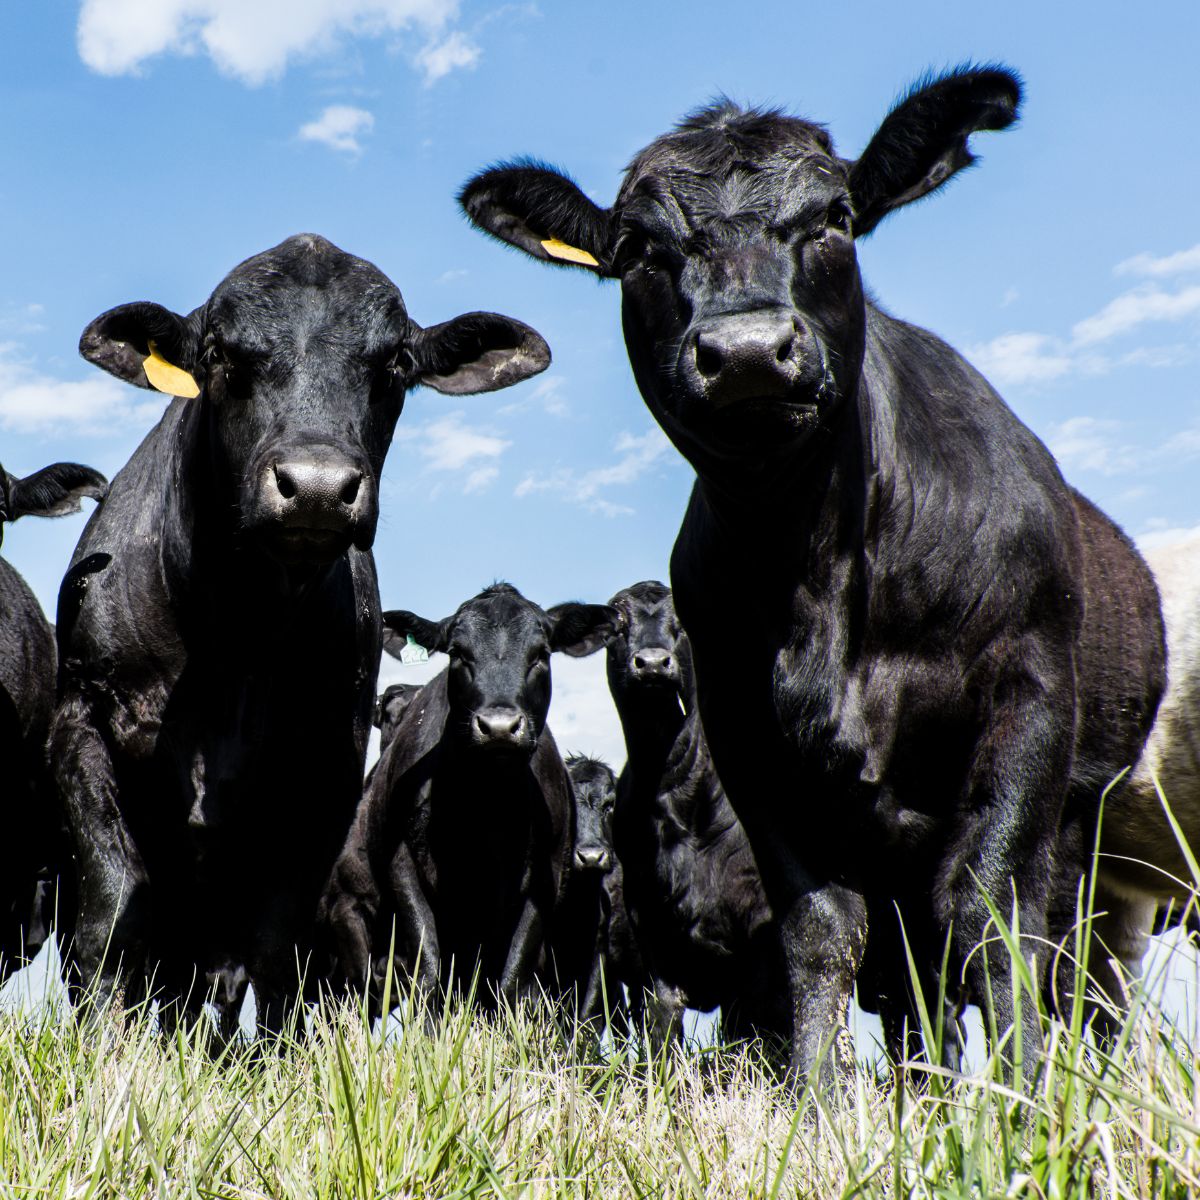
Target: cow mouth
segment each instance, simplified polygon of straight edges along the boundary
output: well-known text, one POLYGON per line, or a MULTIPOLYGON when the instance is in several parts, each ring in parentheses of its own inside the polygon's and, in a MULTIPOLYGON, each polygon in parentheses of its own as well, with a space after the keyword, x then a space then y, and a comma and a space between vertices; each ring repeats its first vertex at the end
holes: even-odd
POLYGON ((734 447, 749 444, 755 444, 770 439, 784 439, 789 441, 807 436, 819 427, 821 419, 821 406, 814 401, 798 401, 775 396, 745 398, 710 411, 705 422, 714 437, 721 442, 734 447))
POLYGON ((327 565, 342 555, 351 543, 351 531, 298 526, 293 526, 273 531, 269 537, 268 542, 272 554, 286 565, 327 565))

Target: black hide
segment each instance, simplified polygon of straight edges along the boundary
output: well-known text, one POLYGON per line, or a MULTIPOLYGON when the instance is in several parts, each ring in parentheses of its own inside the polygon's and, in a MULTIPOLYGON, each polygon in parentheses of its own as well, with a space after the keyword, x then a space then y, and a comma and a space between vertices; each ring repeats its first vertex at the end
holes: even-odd
MULTIPOLYGON (((1015 886, 1021 931, 1047 985, 1045 938, 1063 938, 1102 786, 1138 757, 1165 680, 1163 636, 1155 584, 1129 540, 1065 484, 1049 452, 962 357, 932 334, 892 318, 864 298, 853 241, 891 211, 934 190, 973 159, 966 145, 973 131, 1003 128, 1015 119, 1021 88, 1005 69, 966 67, 918 85, 888 116, 858 161, 838 158, 823 127, 778 113, 721 103, 696 113, 634 157, 612 210, 601 210, 551 169, 517 165, 482 173, 466 185, 461 201, 477 225, 509 242, 572 237, 598 261, 594 272, 621 279, 625 344, 644 400, 698 476, 671 561, 675 604, 693 649, 701 714, 716 768, 752 844, 783 940, 793 1021, 792 1069, 808 1076, 844 1020, 851 987, 880 1008, 893 1051, 916 1024, 897 911, 928 997, 948 942, 952 1003, 990 998, 999 1030, 1013 1024, 1012 965, 998 938, 974 952, 990 930, 989 902, 1010 917, 1015 886)), ((1031 1004, 1023 1008, 1024 1045, 1038 1044, 1031 1004)), ((957 1057, 952 1019, 946 1057, 957 1057)))
POLYGON ((437 623, 400 611, 385 613, 385 622, 401 644, 408 635, 425 648, 448 653, 451 665, 422 689, 403 715, 397 733, 380 760, 331 876, 321 908, 348 984, 370 988, 372 1004, 378 1004, 392 938, 398 967, 423 999, 436 999, 451 982, 463 987, 479 971, 478 1001, 487 1006, 533 995, 538 980, 551 988, 546 945, 569 878, 574 837, 573 800, 567 773, 545 721, 551 698, 550 653, 588 651, 615 626, 616 615, 605 606, 563 605, 545 612, 507 584, 497 584, 460 606, 454 615, 437 623))
POLYGON ((254 983, 263 1028, 279 1029, 308 965, 317 900, 359 801, 382 629, 371 547, 378 515, 378 480, 407 388, 422 383, 444 390, 490 390, 542 369, 549 356, 538 334, 507 317, 476 313, 424 330, 408 317, 399 289, 375 267, 312 235, 301 235, 242 263, 186 318, 149 303, 128 304, 96 318, 80 339, 84 357, 137 386, 150 386, 142 363, 150 349, 193 376, 201 391, 196 399, 175 399, 120 473, 81 539, 59 597, 60 699, 52 734, 53 759, 80 866, 80 913, 72 965, 76 986, 97 980, 101 1000, 125 982, 133 1001, 153 978, 166 1020, 197 1007, 212 984, 235 1010, 247 978, 254 983))
MULTIPOLYGON (((46 746, 55 694, 56 660, 53 630, 26 582, 8 562, 0 558, 0 765, 5 777, 0 793, 0 825, 5 831, 0 843, 0 981, 38 952, 54 924, 62 942, 70 939, 75 906, 69 844, 48 768, 46 746)), ((6 523, 25 515, 60 516, 79 510, 81 497, 102 499, 107 481, 93 469, 70 463, 58 463, 21 480, 0 468, 0 541, 6 523)))

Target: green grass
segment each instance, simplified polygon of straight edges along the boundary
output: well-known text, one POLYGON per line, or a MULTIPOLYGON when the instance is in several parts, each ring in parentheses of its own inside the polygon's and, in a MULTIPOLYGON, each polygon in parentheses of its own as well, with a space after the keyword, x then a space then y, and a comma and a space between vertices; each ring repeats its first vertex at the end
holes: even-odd
POLYGON ((861 1064, 834 1094, 796 1099, 777 1082, 754 1047, 675 1053, 648 1067, 620 1046, 603 1056, 569 1045, 548 1011, 523 1010, 490 1020, 457 1005, 431 1035, 415 1030, 386 1040, 370 1032, 354 1006, 328 1005, 315 1014, 310 1037, 261 1052, 240 1046, 214 1059, 200 1030, 167 1040, 148 1018, 78 1025, 49 1008, 0 1018, 0 1195, 8 1197, 223 1197, 692 1196, 1181 1197, 1200 1194, 1200 1083, 1192 1033, 1172 1025, 1152 998, 1143 993, 1112 1055, 1100 1055, 1074 1030, 1048 1022, 1044 1065, 1028 1096, 1011 1091, 993 1060, 972 1078, 957 1078, 912 1066, 897 1085, 861 1064))

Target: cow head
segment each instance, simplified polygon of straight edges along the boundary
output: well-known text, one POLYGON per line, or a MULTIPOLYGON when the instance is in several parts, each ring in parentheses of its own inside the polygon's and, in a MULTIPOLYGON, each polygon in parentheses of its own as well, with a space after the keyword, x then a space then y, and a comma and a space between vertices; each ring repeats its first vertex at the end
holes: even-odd
POLYGON ((620 627, 607 646, 607 671, 610 689, 614 697, 661 694, 665 696, 682 693, 684 682, 683 664, 686 658, 682 644, 683 634, 675 612, 670 589, 659 581, 644 581, 623 589, 609 603, 621 613, 620 627))
POLYGON ((435 623, 401 610, 383 613, 385 648, 398 656, 409 636, 428 650, 446 652, 450 660, 447 689, 450 712, 448 728, 471 747, 488 752, 530 756, 544 728, 551 698, 550 654, 558 650, 574 656, 590 653, 610 635, 619 617, 609 606, 569 603, 545 610, 521 596, 514 587, 500 582, 460 606, 453 615, 435 623))
POLYGON ((79 348, 85 358, 129 383, 194 397, 206 409, 213 451, 243 534, 286 564, 325 565, 351 546, 371 547, 377 525, 379 476, 407 390, 419 383, 453 395, 502 389, 546 368, 550 353, 540 335, 520 322, 493 313, 473 313, 424 329, 409 317, 399 289, 373 265, 314 235, 299 235, 235 267, 201 308, 184 317, 154 303, 125 304, 96 318, 83 333, 79 348))
POLYGON ((380 745, 381 753, 395 737, 396 731, 404 714, 424 685, 402 683, 388 686, 378 698, 373 716, 373 724, 380 729, 381 736, 380 745))
POLYGON ((103 475, 89 467, 73 463, 56 463, 22 479, 11 475, 0 465, 0 543, 2 543, 5 523, 29 515, 59 517, 80 511, 82 498, 102 499, 107 489, 107 481, 103 475))
POLYGON ((459 198, 470 219, 482 229, 546 262, 621 280, 625 339, 638 385, 664 430, 695 465, 741 463, 757 470, 809 442, 856 390, 864 352, 865 306, 854 243, 891 211, 932 192, 973 161, 967 139, 976 130, 1002 129, 1014 122, 1020 97, 1019 81, 1007 70, 967 67, 919 84, 890 112, 857 161, 840 158, 823 127, 773 110, 743 110, 725 101, 699 111, 634 156, 612 209, 601 209, 558 171, 525 160, 487 170, 468 182, 459 198))
POLYGON ((612 820, 616 796, 616 778, 610 767, 600 760, 582 755, 570 755, 565 761, 575 800, 575 837, 574 870, 608 872, 613 862, 612 820))

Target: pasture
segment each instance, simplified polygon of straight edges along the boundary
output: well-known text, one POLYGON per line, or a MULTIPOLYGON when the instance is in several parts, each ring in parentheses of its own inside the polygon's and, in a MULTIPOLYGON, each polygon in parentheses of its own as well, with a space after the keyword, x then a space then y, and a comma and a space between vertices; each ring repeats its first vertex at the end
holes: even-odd
POLYGON ((1200 1110, 1197 1106, 1194 965, 1189 1004, 1164 1004, 1164 987, 1178 938, 1164 942, 1118 1044, 1102 1055, 1061 1024, 1049 1025, 1046 1060, 1029 1095, 1012 1093, 985 1059, 975 1074, 956 1079, 915 1066, 896 1083, 865 1054, 837 1092, 796 1097, 783 1089, 754 1048, 678 1049, 648 1066, 624 1043, 598 1054, 568 1043, 554 1014, 542 1008, 487 1017, 451 1006, 433 1031, 371 1032, 356 1008, 332 1003, 312 1012, 308 1038, 283 1037, 279 1054, 236 1044, 214 1058, 203 1044, 204 1029, 163 1039, 150 1017, 81 1027, 52 1004, 20 1005, 20 976, 5 988, 6 1014, 0 1025, 0 1195, 82 1197, 809 1197, 1186 1197, 1200 1189, 1200 1110))

